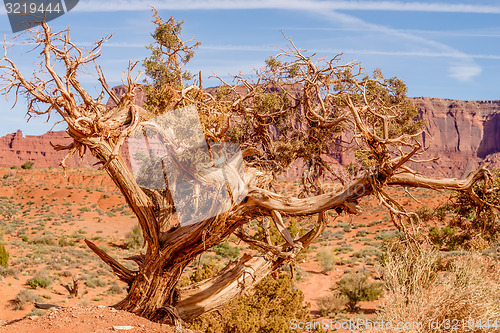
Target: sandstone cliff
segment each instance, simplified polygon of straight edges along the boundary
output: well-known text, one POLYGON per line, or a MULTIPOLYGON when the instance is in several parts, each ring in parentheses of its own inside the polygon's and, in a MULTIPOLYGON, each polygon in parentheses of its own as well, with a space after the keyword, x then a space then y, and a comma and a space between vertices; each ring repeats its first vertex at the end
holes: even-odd
POLYGON ((459 177, 468 172, 472 169, 489 162, 491 168, 500 168, 500 101, 463 101, 433 98, 414 98, 413 100, 419 111, 419 117, 426 120, 426 128, 422 136, 423 145, 429 148, 425 156, 427 158, 437 156, 440 160, 418 166, 419 171, 430 171, 437 176, 454 176, 459 177))
MULTIPOLYGON (((55 145, 67 145, 73 141, 65 131, 54 131, 48 132, 40 136, 24 136, 19 129, 16 133, 9 134, 0 138, 0 166, 3 167, 19 166, 28 161, 31 161, 35 163, 34 167, 38 168, 51 167, 57 167, 62 160, 66 155, 68 151, 56 151, 52 148, 51 143, 55 145)), ((89 168, 98 161, 91 154, 87 154, 83 160, 76 157, 67 163, 74 167, 84 167, 89 168)))
MULTIPOLYGON (((433 98, 412 98, 419 111, 419 117, 426 120, 426 129, 421 138, 424 146, 430 148, 422 158, 439 157, 437 161, 412 166, 425 174, 436 176, 449 176, 460 177, 464 174, 481 165, 488 163, 490 168, 500 168, 500 101, 463 101, 433 98)), ((20 130, 0 138, 0 166, 7 167, 14 165, 18 166, 27 161, 35 161, 35 167, 56 167, 65 156, 65 152, 57 152, 52 149, 50 142, 54 144, 67 144, 72 141, 65 132, 49 132, 40 136, 23 136, 20 130)), ((98 161, 88 153, 83 162, 75 158, 72 162, 72 166, 90 167, 98 161)), ((295 178, 302 172, 301 166, 294 164, 288 172, 286 178, 295 178)), ((144 95, 140 92, 135 101, 142 106, 144 102, 144 95)), ((114 87, 115 93, 119 96, 125 92, 123 86, 114 87)), ((128 155, 128 146, 124 145, 122 150, 124 155, 128 155)), ((346 158, 339 162, 344 162, 350 159, 346 158)))

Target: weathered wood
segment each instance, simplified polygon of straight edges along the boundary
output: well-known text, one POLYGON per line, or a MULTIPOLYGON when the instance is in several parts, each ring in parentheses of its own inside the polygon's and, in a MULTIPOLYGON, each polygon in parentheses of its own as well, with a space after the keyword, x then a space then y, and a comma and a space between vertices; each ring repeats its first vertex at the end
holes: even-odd
POLYGON ((95 253, 109 266, 110 266, 114 273, 123 281, 129 284, 133 282, 135 278, 136 273, 128 269, 119 263, 98 247, 92 242, 86 239, 84 241, 91 250, 95 253))

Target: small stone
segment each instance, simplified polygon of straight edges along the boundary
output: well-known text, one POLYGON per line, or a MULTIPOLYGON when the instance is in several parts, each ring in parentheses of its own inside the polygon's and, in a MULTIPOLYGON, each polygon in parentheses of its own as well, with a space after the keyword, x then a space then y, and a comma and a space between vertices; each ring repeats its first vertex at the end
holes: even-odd
POLYGON ((134 329, 134 326, 113 326, 113 329, 116 330, 129 330, 134 329))

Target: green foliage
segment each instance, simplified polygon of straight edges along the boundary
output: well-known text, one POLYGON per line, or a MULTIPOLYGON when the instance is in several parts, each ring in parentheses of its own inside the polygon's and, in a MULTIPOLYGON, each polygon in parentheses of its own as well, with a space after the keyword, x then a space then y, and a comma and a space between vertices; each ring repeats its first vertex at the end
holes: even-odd
POLYGON ((101 278, 95 276, 91 276, 85 280, 85 285, 91 288, 102 287, 106 286, 106 282, 101 278))
POLYGON ((184 80, 191 80, 192 74, 182 68, 190 61, 194 54, 194 50, 201 44, 199 42, 189 45, 180 39, 183 21, 177 21, 172 17, 167 21, 163 20, 155 10, 155 20, 152 22, 157 26, 152 36, 155 42, 146 47, 151 51, 151 55, 143 61, 143 66, 146 74, 150 80, 143 87, 148 98, 144 107, 153 114, 156 115, 166 112, 171 108, 173 99, 178 95, 177 89, 182 89, 184 86, 184 80))
POLYGON ((218 244, 212 247, 211 250, 215 252, 216 254, 225 258, 234 259, 238 258, 240 254, 239 249, 237 246, 233 247, 226 241, 218 244))
POLYGON ((9 262, 8 264, 9 258, 9 254, 4 245, 0 240, 0 266, 7 267, 9 266, 9 262))
POLYGON ((274 279, 270 276, 263 279, 254 289, 253 293, 239 297, 220 309, 216 312, 211 312, 203 315, 192 322, 191 329, 201 331, 207 333, 247 333, 274 332, 278 333, 293 332, 290 328, 290 320, 296 319, 300 322, 312 321, 309 315, 309 305, 303 305, 304 296, 302 292, 293 287, 291 277, 286 274, 282 274, 278 279, 274 279))
POLYGON ((209 263, 205 263, 198 267, 194 272, 189 275, 189 282, 192 283, 196 283, 209 278, 215 275, 218 271, 216 263, 215 263, 211 261, 209 263))
POLYGON ((372 301, 378 299, 382 291, 381 287, 382 283, 370 281, 368 274, 361 272, 357 272, 353 273, 348 273, 344 275, 338 283, 338 289, 342 295, 343 295, 348 299, 347 306, 350 311, 355 311, 359 301, 372 301))
POLYGON ((28 279, 26 283, 32 288, 35 289, 39 287, 46 288, 51 285, 52 281, 52 279, 48 274, 47 272, 42 271, 38 271, 33 278, 28 279))
POLYGON ((435 212, 428 207, 424 205, 425 206, 421 206, 416 212, 422 222, 428 222, 432 220, 435 216, 435 212))
MULTIPOLYGON (((295 238, 301 237, 305 235, 306 231, 304 227, 308 220, 300 220, 296 218, 286 221, 287 229, 292 237, 295 238)), ((268 227, 271 244, 276 245, 282 245, 285 241, 282 236, 279 232, 271 218, 270 217, 269 229, 268 227)), ((264 236, 262 227, 258 225, 257 232, 251 237, 258 240, 262 240, 264 236)))
POLYGON ((464 238, 458 234, 458 230, 450 227, 439 228, 437 227, 431 227, 428 232, 429 238, 431 242, 440 248, 445 248, 449 250, 456 250, 461 248, 464 243, 464 238))
POLYGON ((35 163, 31 161, 29 161, 25 162, 25 163, 21 165, 21 168, 27 170, 32 169, 35 163))
POLYGON ((25 316, 27 317, 34 317, 43 316, 47 314, 47 312, 37 308, 35 308, 31 310, 32 311, 25 316))
POLYGON ((21 210, 17 204, 10 199, 9 199, 5 197, 1 197, 0 200, 0 215, 7 220, 11 219, 16 215, 21 212, 21 210))
POLYGON ((141 227, 137 224, 132 229, 126 236, 125 242, 125 246, 129 249, 137 248, 141 248, 144 243, 144 240, 141 227))
MULTIPOLYGON (((457 192, 452 195, 450 201, 443 204, 438 207, 436 214, 441 221, 445 220, 445 216, 448 214, 452 215, 448 227, 457 230, 455 237, 459 236, 463 240, 453 240, 457 243, 461 241, 465 242, 479 235, 487 241, 494 242, 498 240, 500 235, 500 213, 496 208, 486 204, 478 204, 476 200, 472 198, 465 193, 457 192)), ((479 181, 473 186, 473 190, 479 199, 500 207, 500 170, 496 170, 493 174, 492 183, 489 190, 485 191, 484 181, 479 181)), ((450 238, 448 233, 442 236, 450 238)))

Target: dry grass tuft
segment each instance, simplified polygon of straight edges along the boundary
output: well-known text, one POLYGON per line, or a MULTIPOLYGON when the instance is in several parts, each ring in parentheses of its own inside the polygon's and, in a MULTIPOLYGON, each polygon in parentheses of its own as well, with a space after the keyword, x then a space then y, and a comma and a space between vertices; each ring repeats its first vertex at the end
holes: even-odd
POLYGON ((378 320, 408 323, 422 323, 422 327, 408 332, 449 332, 453 324, 461 332, 500 332, 500 327, 490 327, 495 324, 500 326, 500 294, 500 267, 498 262, 492 259, 476 253, 467 253, 453 258, 448 262, 444 271, 438 271, 441 255, 436 251, 431 249, 399 248, 394 247, 389 250, 382 267, 381 271, 387 289, 386 300, 378 315, 378 320))

